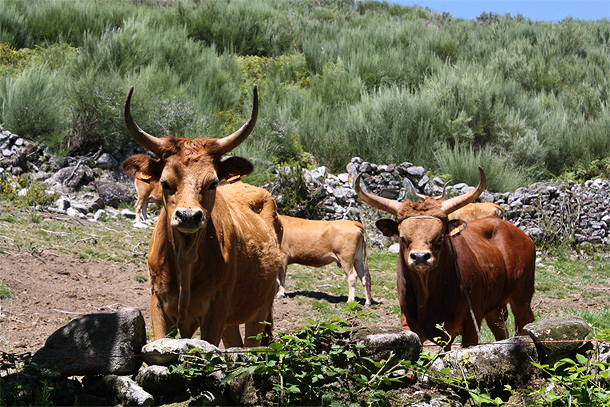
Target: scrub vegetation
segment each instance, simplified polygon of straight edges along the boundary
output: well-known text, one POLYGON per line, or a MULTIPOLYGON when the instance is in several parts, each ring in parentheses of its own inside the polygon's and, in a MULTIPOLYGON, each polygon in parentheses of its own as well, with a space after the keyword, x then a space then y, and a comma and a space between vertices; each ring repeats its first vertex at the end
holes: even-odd
POLYGON ((468 21, 418 7, 401 6, 375 1, 227 0, 205 1, 136 1, 9 0, 0 2, 0 123, 14 133, 42 142, 59 156, 101 146, 108 151, 123 149, 132 141, 122 121, 122 105, 130 85, 136 88, 132 109, 142 127, 154 135, 222 136, 236 129, 250 110, 251 84, 258 84, 262 109, 253 135, 235 152, 253 158, 259 173, 249 182, 260 182, 268 163, 317 164, 341 171, 354 155, 375 163, 413 162, 440 174, 452 174, 455 182, 476 182, 478 164, 498 174, 489 188, 508 192, 533 181, 563 177, 581 180, 610 174, 609 108, 610 26, 607 20, 583 21, 569 18, 556 22, 533 22, 521 16, 487 13, 468 21))

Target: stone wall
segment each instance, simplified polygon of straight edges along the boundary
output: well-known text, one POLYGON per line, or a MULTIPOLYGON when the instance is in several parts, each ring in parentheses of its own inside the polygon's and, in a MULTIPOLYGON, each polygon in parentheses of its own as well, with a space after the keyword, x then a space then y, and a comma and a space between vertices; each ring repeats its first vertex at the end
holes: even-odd
MULTIPOLYGON (((589 245, 596 248, 606 248, 610 243, 609 233, 610 225, 610 181, 599 179, 587 181, 582 185, 573 181, 565 182, 540 182, 518 189, 514 192, 496 193, 485 191, 478 200, 482 202, 494 202, 505 208, 505 218, 519 227, 538 242, 557 243, 567 243, 579 246, 589 245)), ((359 200, 353 188, 353 181, 359 173, 365 185, 372 193, 395 200, 412 199, 409 182, 413 185, 418 193, 430 196, 441 196, 445 182, 438 178, 430 179, 423 167, 407 162, 396 164, 373 164, 356 157, 347 165, 346 173, 335 175, 329 173, 322 167, 307 172, 306 178, 317 191, 323 185, 319 205, 320 219, 329 220, 349 218, 364 222, 369 230, 374 229, 374 221, 388 215, 369 208, 359 200)), ((459 195, 475 188, 462 183, 447 186, 446 192, 448 197, 459 195)))

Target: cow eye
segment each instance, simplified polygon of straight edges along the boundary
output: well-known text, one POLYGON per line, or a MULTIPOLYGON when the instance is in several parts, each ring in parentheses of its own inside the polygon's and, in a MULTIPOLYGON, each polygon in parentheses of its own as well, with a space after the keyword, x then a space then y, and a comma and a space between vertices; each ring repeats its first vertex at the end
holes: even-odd
POLYGON ((172 189, 168 182, 164 180, 161 180, 160 182, 162 187, 165 192, 172 193, 173 190, 172 189))
POLYGON ((400 239, 401 243, 405 248, 409 246, 408 242, 402 237, 400 239))
POLYGON ((208 187, 208 190, 214 190, 218 187, 218 183, 217 181, 213 181, 208 187))

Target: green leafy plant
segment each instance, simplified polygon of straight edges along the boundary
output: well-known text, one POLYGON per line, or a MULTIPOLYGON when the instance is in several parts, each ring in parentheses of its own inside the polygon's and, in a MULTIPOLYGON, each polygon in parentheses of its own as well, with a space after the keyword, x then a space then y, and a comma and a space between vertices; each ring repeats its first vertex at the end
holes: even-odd
POLYGON ((52 396, 56 388, 51 382, 41 378, 39 366, 31 362, 32 355, 29 353, 17 354, 0 351, 0 406, 25 406, 29 405, 42 406, 49 406, 53 405, 52 396))
POLYGON ((391 377, 387 374, 402 366, 390 356, 387 360, 375 361, 370 358, 358 356, 358 346, 352 345, 350 341, 354 326, 361 315, 366 314, 356 302, 350 302, 346 309, 348 316, 345 320, 336 316, 325 322, 309 320, 306 325, 293 333, 278 333, 269 347, 249 350, 237 361, 225 366, 221 359, 214 354, 200 355, 198 351, 193 353, 182 366, 174 366, 170 370, 193 376, 211 372, 222 366, 229 374, 221 381, 225 384, 245 374, 250 374, 262 387, 260 391, 268 398, 271 393, 277 405, 343 405, 353 403, 371 405, 387 405, 393 397, 386 389, 388 385, 400 381, 400 377, 391 377), (346 388, 354 391, 345 392, 346 388))
POLYGON ((532 362, 534 366, 540 369, 549 376, 547 381, 556 386, 550 389, 541 389, 531 394, 540 396, 538 404, 556 403, 565 405, 582 406, 594 405, 599 406, 610 406, 610 389, 607 382, 610 377, 610 363, 592 362, 591 358, 581 354, 576 354, 575 360, 565 358, 551 365, 532 362))
POLYGON ((317 219, 317 206, 319 199, 321 186, 311 189, 300 165, 289 165, 279 169, 276 177, 274 189, 271 192, 276 198, 278 213, 310 219, 317 219))

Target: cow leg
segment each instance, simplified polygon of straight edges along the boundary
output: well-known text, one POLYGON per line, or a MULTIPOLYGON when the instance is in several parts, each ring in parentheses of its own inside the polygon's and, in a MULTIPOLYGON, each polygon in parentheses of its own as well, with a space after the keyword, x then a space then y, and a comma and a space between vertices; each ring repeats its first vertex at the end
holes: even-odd
POLYGON ((246 323, 245 326, 244 345, 247 347, 251 347, 263 345, 267 345, 270 343, 273 324, 273 312, 272 307, 267 308, 263 306, 257 313, 252 321, 246 323), (255 338, 261 333, 263 337, 259 340, 255 338))
POLYGON ((531 302, 531 297, 524 301, 517 302, 511 299, 509 301, 515 320, 515 329, 517 335, 526 335, 526 332, 523 330, 524 326, 534 321, 534 315, 530 306, 531 302))
POLYGON ((282 266, 284 267, 280 267, 278 274, 277 281, 277 289, 276 298, 284 298, 285 296, 285 283, 287 270, 287 266, 282 266))
POLYGON ((143 222, 148 223, 147 209, 148 205, 148 199, 144 199, 141 205, 141 210, 142 220, 143 222))
POLYGON ((151 296, 151 303, 150 310, 153 333, 155 340, 163 339, 171 330, 172 326, 174 323, 167 315, 163 308, 163 305, 156 295, 153 293, 151 296))
POLYGON ((222 339, 225 349, 228 349, 234 347, 243 347, 244 345, 239 328, 239 325, 230 325, 226 326, 223 332, 222 339))
POLYGON ((496 340, 508 339, 508 332, 505 325, 508 315, 508 311, 506 305, 502 305, 488 313, 485 317, 485 320, 489 328, 492 332, 496 340))
MULTIPOLYGON (((476 328, 473 324, 472 318, 467 318, 463 325, 462 340, 462 346, 465 347, 477 345, 479 341, 478 333, 476 328)), ((476 322, 479 327, 481 326, 481 321, 478 317, 476 322)), ((451 346, 448 347, 451 349, 451 346)))
POLYGON ((138 197, 135 205, 136 219, 136 224, 138 225, 144 223, 141 221, 146 219, 146 213, 145 208, 143 211, 143 200, 139 197, 138 197))

